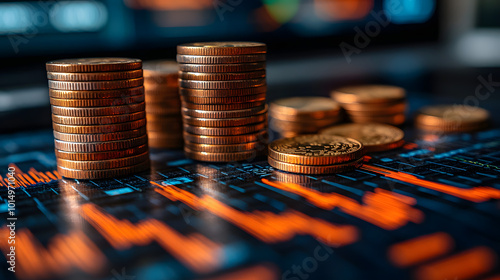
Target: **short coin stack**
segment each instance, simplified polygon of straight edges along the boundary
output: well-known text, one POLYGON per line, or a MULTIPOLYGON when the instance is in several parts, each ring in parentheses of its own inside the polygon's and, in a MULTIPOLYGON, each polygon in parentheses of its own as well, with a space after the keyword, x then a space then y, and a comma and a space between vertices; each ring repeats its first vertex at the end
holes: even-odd
POLYGON ((153 61, 145 62, 143 66, 144 72, 144 80, 146 107, 147 129, 148 133, 149 145, 152 148, 175 149, 183 147, 181 104, 178 85, 178 65, 176 61, 162 60, 164 61, 153 61))
POLYGON ((468 132, 486 129, 489 125, 489 112, 481 108, 463 105, 438 105, 436 106, 430 106, 420 109, 415 119, 415 126, 419 129, 431 132, 453 133, 454 132, 468 132))
POLYGON ((352 170, 362 164, 362 158, 364 154, 364 148, 361 142, 357 140, 340 136, 328 135, 317 135, 305 135, 273 141, 269 146, 268 162, 273 167, 280 170, 294 173, 307 174, 319 174, 338 173, 352 170))
POLYGON ((380 85, 364 85, 362 86, 353 86, 340 88, 333 91, 331 95, 333 99, 340 103, 343 108, 352 122, 359 123, 384 123, 398 126, 403 124, 405 120, 405 113, 407 105, 406 98, 406 94, 404 89, 396 86, 380 85))
POLYGON ((185 152, 188 157, 196 160, 214 162, 226 162, 246 160, 251 159, 265 152, 265 143, 267 139, 267 109, 265 102, 267 88, 265 67, 266 45, 262 43, 244 42, 209 42, 179 45, 177 49, 179 66, 179 80, 184 128, 185 152))
POLYGON ((98 179, 129 175, 149 169, 149 152, 147 142, 142 63, 140 59, 116 58, 87 58, 85 59, 67 59, 48 62, 46 68, 48 72, 50 100, 52 107, 52 114, 55 143, 55 150, 59 174, 65 177, 77 179, 98 179))
POLYGON ((271 128, 278 132, 284 137, 292 137, 304 134, 310 134, 315 133, 324 128, 332 125, 341 121, 340 107, 338 103, 329 98, 323 97, 291 97, 277 100, 271 103, 269 109, 272 119, 271 124, 271 128))

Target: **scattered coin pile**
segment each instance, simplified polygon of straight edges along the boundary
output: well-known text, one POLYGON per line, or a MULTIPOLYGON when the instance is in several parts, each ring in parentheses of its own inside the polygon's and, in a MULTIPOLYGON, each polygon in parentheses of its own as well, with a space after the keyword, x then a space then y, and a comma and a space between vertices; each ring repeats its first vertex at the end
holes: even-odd
POLYGON ((266 45, 261 43, 245 42, 209 42, 207 43, 195 43, 179 45, 177 49, 177 60, 179 64, 179 82, 184 128, 185 153, 188 157, 196 160, 214 162, 227 162, 251 159, 265 151, 265 147, 262 143, 267 141, 267 109, 265 102, 267 88, 265 67, 266 45))
POLYGON ((365 148, 366 153, 385 151, 401 147, 404 143, 404 132, 400 129, 391 125, 375 123, 360 124, 354 123, 349 123, 330 127, 321 131, 321 134, 344 136, 359 140, 365 148))
POLYGON ((307 174, 319 174, 338 173, 348 171, 360 166, 362 163, 362 158, 365 152, 363 145, 360 141, 350 138, 339 136, 319 134, 313 135, 305 135, 289 138, 285 138, 274 141, 269 145, 268 161, 271 166, 280 170, 294 173, 307 174))
POLYGON ((378 85, 365 85, 361 86, 355 86, 345 87, 334 90, 331 94, 333 99, 340 103, 351 121, 357 123, 384 123, 398 126, 403 124, 405 120, 405 113, 407 105, 406 98, 406 94, 404 89, 396 86, 378 85))
POLYGON ((152 148, 174 149, 183 147, 181 105, 179 94, 178 81, 178 65, 176 61, 162 60, 164 61, 152 61, 143 63, 147 126, 149 145, 152 148))
POLYGON ((431 132, 441 132, 445 133, 462 132, 467 132, 476 131, 488 128, 489 124, 489 112, 481 108, 463 105, 438 105, 436 106, 431 106, 420 109, 415 119, 415 126, 419 129, 431 132))
POLYGON ((309 134, 316 133, 324 128, 332 125, 341 121, 340 107, 338 103, 329 98, 323 97, 291 97, 277 100, 271 103, 269 108, 270 114, 272 118, 271 125, 274 130, 278 132, 284 137, 294 137, 303 134, 309 134))
POLYGON ((146 126, 142 63, 140 59, 116 58, 87 58, 85 59, 67 59, 48 62, 46 66, 49 83, 50 102, 52 106, 52 116, 55 141, 55 151, 59 174, 65 177, 77 179, 97 179, 128 175, 149 169, 149 156, 146 126))

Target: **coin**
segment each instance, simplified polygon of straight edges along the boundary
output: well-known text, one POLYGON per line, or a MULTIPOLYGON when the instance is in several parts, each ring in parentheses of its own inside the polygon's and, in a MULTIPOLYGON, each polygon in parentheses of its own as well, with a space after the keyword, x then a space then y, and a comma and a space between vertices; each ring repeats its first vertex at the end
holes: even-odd
POLYGON ((380 123, 384 123, 394 125, 401 125, 404 123, 405 119, 405 115, 403 114, 397 114, 393 115, 389 115, 385 116, 386 115, 376 116, 358 116, 350 115, 349 117, 353 122, 360 123, 374 123, 372 122, 380 123))
POLYGON ((205 152, 212 153, 225 153, 244 152, 254 150, 259 146, 263 149, 266 145, 261 142, 252 142, 237 144, 225 144, 221 145, 203 144, 194 143, 186 141, 184 146, 193 151, 205 152))
POLYGON ((73 142, 99 142, 119 140, 135 138, 146 135, 146 127, 142 127, 138 129, 123 131, 111 133, 95 134, 80 134, 62 133, 57 131, 53 131, 54 138, 62 141, 73 142))
POLYGON ((341 103, 385 103, 404 99, 406 95, 404 89, 399 87, 386 85, 362 85, 360 86, 353 86, 345 87, 337 89, 332 92, 332 98, 341 103))
POLYGON ((137 173, 148 170, 150 166, 149 160, 145 161, 145 162, 135 165, 127 167, 117 168, 112 169, 92 170, 87 170, 71 169, 63 167, 58 165, 57 170, 60 175, 64 177, 76 179, 102 179, 120 177, 131 175, 137 173))
POLYGON ((200 118, 218 119, 221 118, 225 119, 226 118, 240 118, 245 117, 262 114, 267 112, 267 105, 265 104, 260 106, 247 109, 238 110, 220 111, 210 111, 190 109, 186 108, 182 108, 182 115, 200 118))
POLYGON ((270 105, 269 110, 272 117, 278 119, 289 121, 296 121, 314 119, 322 119, 337 116, 340 111, 340 107, 337 102, 325 97, 294 97, 290 98, 286 98, 273 101, 270 105))
POLYGON ((114 72, 104 72, 82 73, 71 73, 51 72, 47 72, 47 78, 51 80, 66 81, 95 81, 118 80, 122 80, 140 78, 143 76, 143 70, 139 69, 139 70, 126 71, 114 72))
POLYGON ((144 102, 140 103, 132 104, 128 105, 116 106, 100 107, 78 108, 55 106, 51 106, 52 113, 56 115, 78 117, 86 117, 101 116, 120 115, 130 113, 140 112, 145 110, 145 103, 144 102))
POLYGON ((126 105, 136 103, 141 103, 145 101, 145 95, 136 95, 134 96, 121 98, 91 99, 68 99, 50 98, 50 104, 55 106, 70 107, 96 107, 115 106, 126 105))
POLYGON ((238 63, 230 64, 179 64, 179 71, 189 72, 210 73, 221 73, 248 72, 253 71, 264 70, 266 66, 266 62, 258 62, 254 63, 248 63, 236 64, 238 63))
POLYGON ((49 72, 63 72, 67 73, 80 72, 102 72, 125 71, 133 70, 137 69, 141 69, 142 65, 142 61, 140 59, 122 58, 80 58, 78 59, 64 59, 60 60, 50 61, 46 63, 46 70, 49 72))
POLYGON ((149 151, 144 153, 124 158, 93 161, 77 161, 62 159, 57 159, 57 165, 66 168, 70 169, 93 170, 99 170, 106 169, 121 168, 136 165, 144 162, 149 160, 149 151))
POLYGON ((204 144, 217 145, 228 145, 245 143, 254 142, 259 142, 268 143, 268 135, 266 130, 262 130, 255 133, 239 135, 227 136, 219 136, 197 135, 185 132, 184 133, 184 139, 192 143, 204 144))
POLYGON ((357 140, 340 136, 326 135, 303 135, 292 138, 279 139, 272 142, 269 146, 269 156, 275 160, 292 164, 307 165, 326 165, 337 164, 358 159, 362 157, 364 153, 363 145, 357 140))
POLYGON ((156 61, 148 61, 143 63, 144 75, 145 83, 153 83, 165 85, 172 85, 176 86, 178 82, 179 75, 178 74, 179 67, 177 62, 172 60, 158 60, 156 61))
POLYGON ((61 124, 53 123, 53 127, 54 131, 57 131, 62 133, 81 134, 92 134, 109 133, 130 130, 138 129, 146 125, 146 119, 142 119, 140 120, 126 123, 122 123, 109 125, 99 125, 85 126, 65 125, 61 124))
POLYGON ((351 123, 347 124, 339 125, 327 128, 321 131, 321 134, 336 135, 352 138, 360 141, 365 148, 366 152, 375 152, 384 151, 400 147, 404 144, 404 132, 398 128, 390 125, 375 123, 361 124, 351 123))
POLYGON ((489 120, 489 112, 481 108, 463 105, 437 105, 435 106, 430 106, 420 109, 416 119, 419 124, 430 126, 444 126, 448 125, 465 126, 470 126, 483 124, 489 120))
POLYGON ((179 86, 182 87, 194 89, 230 89, 249 88, 262 86, 266 86, 266 79, 239 80, 229 81, 203 81, 189 80, 185 80, 179 79, 179 86))
POLYGON ((160 149, 179 149, 183 148, 183 141, 182 137, 173 137, 165 136, 163 137, 151 137, 148 139, 149 145, 151 148, 160 149))
POLYGON ((227 56, 209 56, 187 55, 177 54, 177 63, 196 64, 220 64, 245 63, 249 63, 265 61, 266 57, 266 54, 251 54, 247 55, 227 56))
POLYGON ((104 160, 121 158, 128 157, 143 153, 148 151, 148 144, 138 146, 122 150, 110 151, 93 153, 65 151, 57 150, 56 148, 55 152, 56 158, 61 159, 73 160, 80 161, 97 161, 104 160))
POLYGON ((217 98, 219 97, 200 97, 185 95, 181 96, 181 100, 185 102, 189 102, 199 104, 215 104, 238 103, 253 102, 260 101, 264 101, 266 97, 266 93, 262 93, 262 94, 227 97, 217 98))
POLYGON ((127 88, 137 87, 143 85, 143 78, 137 78, 135 79, 108 81, 81 82, 77 82, 59 81, 49 80, 49 88, 53 89, 64 90, 81 90, 85 91, 90 90, 107 90, 127 88))
POLYGON ((258 152, 254 150, 241 152, 221 153, 213 153, 205 152, 193 151, 186 147, 183 148, 187 157, 195 160, 211 162, 224 162, 239 161, 252 159, 260 155, 258 152))
POLYGON ((260 87, 255 87, 239 89, 221 89, 217 90, 211 89, 196 89, 182 88, 184 87, 179 88, 179 92, 182 96, 203 97, 221 98, 228 97, 240 96, 249 95, 255 95, 265 93, 267 92, 267 86, 258 86, 260 87))
POLYGON ((388 103, 378 104, 375 106, 372 105, 368 106, 366 104, 356 103, 345 103, 341 106, 350 113, 348 114, 385 114, 385 115, 389 114, 393 114, 402 113, 406 110, 407 106, 407 102, 392 102, 388 103))
POLYGON ((241 118, 211 119, 186 116, 183 117, 183 123, 194 126, 217 127, 225 127, 242 126, 267 121, 267 114, 266 113, 257 115, 241 118))
POLYGON ((129 148, 139 146, 143 144, 147 144, 147 137, 148 136, 144 135, 139 137, 131 139, 120 140, 116 141, 92 142, 81 143, 71 142, 67 142, 56 139, 54 141, 56 149, 64 151, 77 152, 100 152, 107 151, 120 150, 129 148))
POLYGON ((158 95, 160 94, 154 95, 150 94, 146 91, 145 99, 147 104, 155 103, 156 104, 161 103, 171 107, 180 107, 181 105, 181 101, 178 94, 174 96, 166 95, 158 95))
POLYGON ((148 103, 147 105, 146 103, 146 111, 148 115, 154 115, 173 116, 177 116, 181 113, 181 108, 176 106, 169 107, 152 103, 148 103))
POLYGON ((127 114, 116 115, 110 116, 84 117, 63 116, 52 114, 52 121, 55 123, 69 125, 100 125, 121 123, 128 122, 136 121, 137 120, 144 119, 146 115, 144 111, 140 111, 142 112, 138 112, 127 114))
POLYGON ((113 90, 97 91, 71 91, 61 90, 49 89, 49 95, 51 98, 62 99, 97 99, 104 98, 102 99, 115 98, 121 98, 134 96, 139 95, 144 95, 144 86, 139 87, 113 90))
POLYGON ((200 42, 194 43, 182 44, 177 46, 177 54, 194 55, 199 55, 208 56, 213 55, 217 56, 224 55, 240 55, 247 54, 266 53, 266 44, 257 42, 200 42))
POLYGON ((148 120, 147 126, 148 132, 148 133, 153 131, 160 132, 171 132, 173 131, 178 132, 182 131, 182 122, 181 120, 169 122, 170 121, 156 120, 148 120))
POLYGON ((186 80, 190 80, 213 81, 222 81, 237 80, 241 80, 258 79, 266 77, 266 73, 265 69, 260 71, 245 72, 241 72, 229 73, 230 72, 222 73, 207 73, 191 72, 187 72, 179 71, 179 78, 186 80))
POLYGON ((256 102, 237 103, 229 104, 198 104, 187 102, 182 102, 182 106, 185 108, 197 110, 208 111, 222 111, 239 110, 248 109, 261 106, 265 104, 265 102, 263 101, 258 101, 256 102))
POLYGON ((223 136, 236 135, 247 134, 257 132, 262 130, 266 127, 267 123, 262 122, 264 123, 260 123, 243 126, 227 127, 221 127, 223 128, 215 127, 204 127, 196 126, 184 125, 184 131, 193 134, 203 135, 218 136, 223 136))
POLYGON ((279 161, 272 158, 268 156, 268 163, 274 168, 292 173, 307 174, 313 175, 314 174, 323 174, 340 173, 350 171, 361 166, 363 161, 362 162, 362 158, 348 162, 340 163, 342 164, 326 165, 298 165, 279 161))
POLYGON ((332 125, 339 122, 341 118, 335 117, 337 118, 319 119, 298 122, 284 121, 277 119, 272 119, 271 123, 273 127, 282 130, 287 130, 308 131, 315 132, 322 128, 332 125))

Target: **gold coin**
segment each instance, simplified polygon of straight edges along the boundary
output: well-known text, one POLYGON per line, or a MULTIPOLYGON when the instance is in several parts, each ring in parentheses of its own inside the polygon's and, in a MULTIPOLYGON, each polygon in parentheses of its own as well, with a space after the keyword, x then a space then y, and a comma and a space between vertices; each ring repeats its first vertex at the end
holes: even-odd
POLYGON ((144 111, 135 113, 116 115, 108 116, 86 117, 81 117, 63 116, 52 114, 52 121, 55 123, 67 125, 101 125, 122 123, 135 121, 137 120, 144 119, 146 115, 144 111))
POLYGON ((58 165, 57 167, 58 173, 62 176, 67 178, 80 179, 103 179, 119 177, 127 176, 142 172, 148 170, 150 166, 150 161, 148 160, 144 162, 136 165, 127 167, 117 168, 112 169, 92 170, 87 170, 71 169, 63 167, 58 165))
POLYGON ((52 113, 56 115, 76 117, 84 117, 103 116, 120 115, 124 114, 140 112, 145 110, 145 102, 140 103, 118 106, 99 107, 85 108, 78 108, 55 106, 51 106, 52 113))
POLYGON ((347 137, 359 140, 365 148, 367 153, 370 152, 375 152, 384 151, 400 147, 404 144, 404 132, 398 128, 390 125, 375 123, 361 124, 352 123, 348 124, 339 125, 327 128, 321 131, 321 134, 334 135, 347 137))
POLYGON ((273 141, 269 146, 269 156, 275 160, 292 164, 305 165, 326 165, 337 164, 354 160, 361 158, 364 154, 364 149, 362 143, 357 140, 340 136, 326 135, 311 135, 298 136, 293 138, 286 138, 273 141))
POLYGON ((115 141, 95 142, 81 143, 71 142, 67 142, 56 139, 54 140, 56 149, 62 151, 79 152, 77 153, 86 152, 90 152, 88 153, 127 149, 145 144, 147 144, 147 137, 148 136, 144 135, 139 137, 131 139, 119 140, 115 141))
POLYGON ((182 102, 182 107, 195 110, 210 111, 221 111, 240 110, 263 106, 265 103, 265 101, 258 101, 254 102, 239 103, 225 104, 198 104, 187 102, 182 102))
POLYGON ((79 152, 81 153, 76 152, 56 150, 55 151, 56 158, 61 159, 73 160, 80 161, 96 161, 114 159, 128 157, 136 155, 141 154, 148 151, 148 144, 138 146, 122 150, 110 151, 93 153, 79 152))
POLYGON ((50 98, 50 104, 54 106, 71 107, 97 107, 116 106, 132 104, 137 103, 141 103, 145 101, 145 95, 137 95, 135 96, 120 98, 94 99, 66 99, 50 98))
POLYGON ((229 42, 203 42, 183 44, 177 46, 177 54, 210 56, 231 55, 255 54, 260 53, 266 53, 266 44, 257 42, 229 42))
POLYGON ((64 59, 60 60, 50 61, 46 63, 46 70, 49 72, 63 72, 67 73, 82 72, 103 72, 126 71, 138 69, 142 69, 142 62, 140 59, 124 58, 80 58, 78 59, 64 59))
POLYGON ((359 86, 352 86, 344 87, 334 90, 331 95, 333 99, 340 103, 386 103, 390 102, 401 101, 405 99, 406 95, 405 90, 402 88, 394 86, 382 85, 363 85, 359 86))
POLYGON ((135 79, 108 81, 81 82, 75 82, 59 81, 49 80, 49 88, 53 89, 64 90, 80 90, 84 91, 93 90, 108 90, 128 88, 138 87, 143 85, 143 78, 137 78, 135 79))
POLYGON ((53 131, 54 138, 62 141, 71 142, 100 142, 120 140, 135 138, 146 135, 146 126, 138 129, 111 133, 97 134, 80 134, 62 133, 57 131, 53 131))
POLYGON ((193 142, 186 141, 184 146, 193 151, 197 152, 220 153, 233 153, 251 151, 259 149, 263 151, 265 144, 261 142, 253 142, 237 144, 229 144, 221 145, 205 144, 191 143, 193 142))
POLYGON ((205 81, 185 80, 179 79, 179 86, 182 87, 194 89, 230 89, 249 88, 262 86, 266 86, 266 79, 239 80, 229 81, 205 81))
POLYGON ((259 123, 244 126, 226 127, 218 128, 220 127, 204 127, 196 126, 184 125, 184 131, 188 133, 200 135, 219 136, 239 135, 246 134, 254 133, 262 130, 266 128, 267 122, 259 123))
POLYGON ((123 158, 115 159, 104 160, 94 161, 77 161, 62 159, 57 159, 57 165, 66 168, 70 169, 93 170, 112 169, 117 168, 121 168, 136 165, 149 160, 149 151, 141 154, 123 158))
POLYGON ((338 116, 340 111, 340 107, 337 102, 325 97, 293 97, 291 98, 287 98, 276 100, 271 103, 269 108, 270 114, 273 118, 290 121, 295 121, 315 119, 322 119, 330 117, 338 116))
POLYGON ((349 115, 349 117, 353 122, 358 123, 382 123, 394 125, 399 126, 397 125, 401 125, 405 122, 405 118, 406 119, 404 114, 394 114, 396 115, 380 116, 361 116, 349 115))
POLYGON ((314 133, 321 129, 332 125, 339 122, 341 120, 337 117, 338 118, 317 119, 313 121, 295 122, 278 120, 279 119, 272 119, 270 124, 273 129, 282 130, 293 130, 305 132, 310 131, 308 132, 314 133))
POLYGON ((201 97, 185 95, 181 96, 181 100, 185 102, 189 102, 199 104, 215 104, 238 103, 253 102, 260 101, 264 101, 266 97, 266 93, 262 93, 262 94, 227 97, 220 97, 222 98, 214 97, 201 97))
POLYGON ((255 150, 241 152, 221 153, 211 153, 205 152, 193 151, 186 147, 184 147, 185 154, 189 158, 200 161, 213 162, 227 162, 247 160, 253 159, 258 156, 260 156, 259 152, 255 150))
POLYGON ((177 54, 176 58, 178 63, 195 64, 219 64, 246 63, 261 62, 266 60, 266 54, 251 54, 247 55, 227 56, 209 56, 187 55, 177 54))
POLYGON ((144 95, 144 86, 139 87, 113 90, 97 91, 71 91, 61 90, 49 89, 49 95, 51 98, 62 99, 97 99, 122 98, 134 96, 139 95, 144 95))
POLYGON ((274 159, 269 156, 268 159, 268 163, 274 168, 284 171, 293 173, 306 174, 311 174, 309 175, 318 174, 325 174, 340 173, 354 170, 362 165, 362 158, 348 162, 340 163, 342 164, 326 165, 298 165, 279 161, 274 159))
POLYGON ((105 72, 83 73, 71 73, 51 72, 47 72, 47 78, 51 80, 66 81, 98 81, 119 80, 123 80, 139 78, 143 77, 143 70, 139 69, 139 70, 126 71, 114 72, 105 72))
POLYGON ((182 88, 184 87, 179 88, 179 92, 182 96, 201 97, 221 98, 238 96, 262 94, 267 92, 267 86, 258 86, 260 87, 255 87, 239 89, 221 89, 217 90, 211 89, 198 89, 182 88))
POLYGON ((209 111, 190 109, 186 108, 182 108, 182 115, 200 118, 216 119, 227 118, 238 118, 247 117, 255 115, 259 115, 267 112, 267 104, 264 105, 247 109, 238 110, 220 111, 209 111))
POLYGON ((178 76, 179 67, 177 62, 173 60, 158 60, 156 61, 148 61, 143 63, 143 67, 144 73, 145 84, 157 84, 166 85, 177 86, 178 82, 179 74, 178 76))
POLYGON ((454 125, 458 127, 463 126, 470 126, 483 124, 489 120, 489 112, 481 108, 463 105, 438 105, 434 106, 430 106, 420 109, 415 121, 421 125, 434 126, 447 126, 454 125))
POLYGON ((435 133, 449 133, 470 132, 474 132, 484 130, 490 127, 490 122, 485 122, 487 123, 477 125, 467 126, 455 124, 444 125, 438 126, 425 125, 418 123, 415 124, 415 127, 420 130, 424 130, 428 132, 435 133))
POLYGON ((255 63, 248 63, 236 64, 238 63, 230 64, 179 64, 179 71, 189 72, 210 73, 225 73, 246 72, 262 70, 266 68, 266 62, 257 62, 255 63))
POLYGON ((251 116, 242 118, 215 119, 199 118, 187 116, 183 116, 183 123, 194 126, 215 127, 225 127, 242 126, 257 123, 263 122, 267 120, 267 114, 263 113, 265 114, 251 116))
POLYGON ((190 80, 213 81, 220 81, 241 80, 258 79, 266 77, 266 73, 265 69, 260 71, 245 72, 225 73, 207 73, 191 72, 187 72, 179 71, 179 79, 190 80))
POLYGON ((378 104, 374 105, 375 104, 348 103, 342 104, 342 107, 351 114, 379 114, 384 115, 392 114, 401 113, 405 111, 407 107, 407 102, 394 102, 378 104))
POLYGON ((229 136, 219 136, 197 135, 185 132, 184 133, 184 139, 192 143, 202 144, 217 145, 228 145, 245 143, 256 142, 268 143, 268 134, 266 130, 262 130, 255 133, 239 135, 229 136))
POLYGON ((106 125, 79 126, 73 125, 65 125, 61 124, 53 123, 53 127, 54 131, 63 133, 78 134, 96 134, 109 133, 123 131, 138 129, 146 125, 146 119, 141 119, 141 120, 125 123, 106 125))

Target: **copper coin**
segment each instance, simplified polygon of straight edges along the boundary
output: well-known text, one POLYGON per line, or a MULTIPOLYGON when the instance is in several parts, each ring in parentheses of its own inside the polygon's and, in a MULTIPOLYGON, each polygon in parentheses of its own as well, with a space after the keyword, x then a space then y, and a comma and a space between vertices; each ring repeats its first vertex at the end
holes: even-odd
POLYGON ((165 106, 164 104, 160 104, 148 103, 150 104, 146 104, 146 113, 149 115, 153 115, 174 116, 180 116, 181 111, 181 107, 179 106, 165 106))
POLYGON ((92 153, 83 153, 63 151, 55 149, 56 158, 61 159, 73 160, 80 161, 96 161, 114 159, 128 157, 136 155, 141 154, 148 151, 148 144, 138 146, 122 150, 111 151, 92 153))
POLYGON ((82 73, 71 73, 51 72, 47 72, 47 78, 51 80, 66 81, 100 81, 119 80, 123 80, 139 78, 143 77, 143 70, 139 69, 139 70, 124 71, 116 72, 104 72, 82 73))
POLYGON ((183 140, 181 136, 181 138, 159 137, 152 137, 154 138, 149 138, 149 144, 151 148, 160 149, 182 149, 184 145, 183 144, 183 140))
POLYGON ((139 87, 113 90, 97 91, 69 91, 61 90, 49 89, 49 95, 51 98, 62 99, 97 99, 104 98, 102 99, 113 98, 121 98, 134 96, 139 95, 144 95, 144 86, 139 87))
POLYGON ((322 119, 337 116, 340 111, 340 107, 338 103, 326 97, 294 97, 290 98, 286 98, 277 100, 272 102, 269 107, 270 115, 274 118, 291 121, 298 121, 306 119, 322 119))
POLYGON ((296 121, 298 122, 285 121, 277 119, 272 119, 271 123, 273 127, 280 129, 293 130, 301 130, 308 131, 317 130, 321 128, 327 127, 339 122, 341 118, 335 117, 337 118, 318 119, 307 121, 296 121))
POLYGON ((311 134, 312 135, 304 135, 291 138, 286 138, 273 141, 269 146, 269 156, 275 160, 292 164, 305 165, 326 165, 337 164, 358 159, 364 155, 364 149, 362 143, 357 140, 340 136, 311 134))
POLYGON ((382 85, 363 85, 359 86, 352 86, 344 87, 334 90, 331 95, 333 99, 340 103, 385 103, 404 100, 406 96, 405 90, 402 88, 394 86, 382 85))
POLYGON ((226 104, 198 104, 187 102, 182 102, 182 107, 195 110, 212 111, 222 111, 239 110, 248 109, 256 107, 263 106, 265 103, 265 101, 259 101, 255 102, 238 103, 226 104))
POLYGON ((145 110, 145 102, 140 103, 118 106, 100 107, 82 108, 78 108, 55 106, 51 106, 52 113, 56 115, 78 117, 84 117, 103 116, 120 115, 130 113, 141 112, 145 110))
POLYGON ((123 131, 138 129, 146 125, 146 119, 141 119, 141 120, 125 123, 106 125, 81 126, 69 125, 65 125, 61 124, 53 123, 53 129, 58 132, 64 133, 77 134, 94 134, 109 133, 123 131))
POLYGON ((63 116, 52 114, 52 121, 55 123, 67 125, 101 125, 121 123, 130 122, 142 119, 145 119, 146 114, 143 110, 142 112, 138 112, 134 113, 117 115, 108 116, 86 117, 81 117, 63 116))
POLYGON ((178 96, 179 94, 179 89, 177 85, 175 86, 168 85, 168 86, 160 84, 154 85, 145 84, 145 92, 147 95, 151 95, 172 96, 178 96))
POLYGON ((221 64, 246 63, 261 62, 266 60, 266 54, 251 54, 247 55, 227 56, 207 56, 189 55, 185 55, 177 54, 176 58, 178 63, 195 64, 221 64))
POLYGON ((176 107, 180 107, 181 105, 181 101, 179 95, 174 96, 164 95, 152 95, 146 94, 145 97, 146 105, 153 104, 157 105, 164 104, 164 106, 176 107))
POLYGON ((120 150, 147 144, 147 137, 148 136, 144 135, 139 137, 131 139, 120 140, 114 141, 94 142, 82 143, 61 141, 61 140, 54 139, 56 149, 64 151, 81 152, 100 152, 107 151, 120 150))
POLYGON ((92 170, 87 170, 71 169, 60 166, 57 167, 57 170, 60 175, 67 178, 80 179, 103 179, 119 177, 127 176, 142 172, 148 170, 150 166, 149 160, 145 161, 145 162, 135 165, 127 167, 117 168, 112 169, 92 170))
POLYGON ((416 118, 416 122, 423 125, 434 126, 444 126, 448 125, 465 126, 479 125, 489 121, 489 112, 481 108, 463 105, 437 105, 435 106, 430 106, 420 109, 416 118))
POLYGON ((96 99, 66 99, 50 98, 50 104, 54 106, 71 107, 97 107, 116 106, 132 104, 137 103, 141 103, 145 101, 145 95, 137 95, 129 97, 122 98, 118 98, 96 99))
POLYGON ((211 111, 197 110, 185 108, 182 108, 182 114, 188 116, 200 118, 218 119, 223 118, 240 118, 245 117, 262 114, 267 112, 267 105, 265 104, 261 106, 248 109, 239 110, 221 111, 211 111))
POLYGON ((207 144, 202 144, 194 143, 186 141, 184 146, 193 151, 201 152, 216 153, 233 153, 250 151, 258 149, 258 148, 262 149, 266 146, 260 142, 253 142, 238 144, 213 145, 207 144))
POLYGON ((181 96, 182 101, 194 103, 199 104, 215 104, 238 103, 253 102, 260 101, 264 101, 266 98, 266 94, 262 92, 262 94, 227 97, 218 98, 216 97, 200 97, 185 95, 181 96))
POLYGON ((189 72, 210 73, 225 73, 246 72, 262 70, 266 68, 266 62, 257 62, 255 63, 248 63, 236 64, 238 63, 230 64, 179 64, 179 71, 189 72))
POLYGON ((345 103, 341 106, 347 111, 351 113, 366 114, 374 113, 377 114, 386 114, 384 115, 391 114, 400 113, 405 111, 407 107, 407 102, 403 101, 404 102, 398 101, 400 102, 394 102, 378 104, 374 105, 374 104, 350 103, 345 103))
POLYGON ((108 81, 81 82, 77 82, 57 81, 49 80, 49 88, 53 89, 64 90, 81 90, 85 91, 90 90, 107 90, 127 88, 137 87, 143 85, 143 78, 137 78, 135 79, 108 81))
POLYGON ((207 73, 191 72, 187 72, 179 71, 179 79, 190 80, 213 81, 222 81, 237 80, 241 80, 258 79, 266 77, 266 73, 265 69, 260 71, 245 72, 225 73, 207 73))
POLYGON ((152 83, 168 85, 172 85, 177 86, 179 74, 178 76, 179 67, 177 62, 173 60, 158 60, 154 61, 148 61, 143 63, 144 75, 145 83, 152 83))
POLYGON ((263 122, 267 120, 267 114, 263 113, 265 114, 251 116, 242 118, 215 119, 199 118, 187 116, 183 116, 183 123, 194 126, 215 127, 227 127, 242 126, 257 123, 263 122))
POLYGON ((141 154, 123 158, 115 159, 104 160, 94 161, 77 161, 62 159, 57 159, 57 165, 66 168, 70 169, 91 170, 95 170, 110 169, 126 167, 136 165, 149 160, 149 151, 141 154))
POLYGON ((120 140, 135 138, 146 135, 146 127, 142 127, 134 130, 123 131, 111 133, 95 134, 78 134, 62 133, 57 131, 53 131, 54 138, 62 141, 73 142, 84 142, 82 143, 91 142, 100 142, 120 140))
POLYGON ((349 117, 353 122, 358 123, 384 123, 394 125, 400 125, 404 123, 406 118, 404 114, 394 114, 396 115, 380 116, 362 116, 364 117, 359 116, 349 115, 349 117))
POLYGON ((149 112, 146 116, 146 119, 149 121, 161 122, 174 123, 174 122, 181 123, 182 121, 182 115, 178 114, 179 115, 167 115, 149 114, 149 112))
POLYGON ((263 122, 264 123, 258 123, 244 126, 226 127, 219 128, 217 127, 204 127, 196 126, 184 125, 184 131, 188 133, 200 135, 221 136, 238 135, 254 133, 262 130, 266 128, 267 123, 263 122))
POLYGON ((185 80, 179 79, 179 86, 182 87, 196 89, 230 89, 249 88, 262 86, 266 86, 266 79, 241 80, 227 81, 205 81, 185 80))
POLYGON ((274 168, 284 171, 294 173, 315 175, 313 174, 325 174, 340 173, 350 171, 361 166, 363 161, 360 159, 349 162, 345 162, 341 164, 327 165, 298 165, 279 161, 272 158, 268 156, 268 163, 274 168))
POLYGON ((204 144, 217 145, 226 145, 246 143, 253 142, 259 142, 268 143, 268 135, 266 130, 262 130, 255 133, 239 135, 229 136, 219 136, 197 135, 185 132, 184 133, 184 139, 192 143, 204 144))
POLYGON ((260 155, 258 151, 254 150, 241 152, 221 153, 211 153, 205 152, 193 151, 186 147, 184 147, 185 154, 189 158, 200 161, 213 162, 229 162, 236 161, 249 160, 254 158, 260 155))
POLYGON ((180 121, 171 122, 163 121, 148 121, 147 130, 148 130, 148 134, 151 132, 159 132, 170 133, 181 134, 181 133, 183 129, 182 122, 180 121))
POLYGON ((420 130, 424 130, 428 132, 435 133, 449 133, 470 132, 474 132, 484 130, 490 127, 490 122, 485 122, 487 123, 470 126, 466 126, 457 124, 452 124, 436 126, 426 125, 418 123, 415 124, 415 127, 420 130))
POLYGON ((376 123, 360 124, 351 123, 347 124, 339 125, 327 128, 321 131, 321 134, 335 135, 347 137, 359 140, 364 146, 367 152, 375 152, 384 151, 400 147, 404 144, 404 132, 399 128, 389 125, 376 123))
POLYGON ((253 95, 262 94, 267 92, 267 86, 258 86, 260 87, 255 87, 240 89, 221 89, 217 90, 211 89, 201 89, 179 88, 179 93, 184 96, 199 97, 223 98, 230 97, 249 95, 253 95))
POLYGON ((183 44, 177 46, 177 54, 194 55, 199 55, 208 56, 212 55, 216 56, 225 55, 240 55, 247 54, 266 53, 267 48, 266 44, 257 42, 235 42, 232 41, 228 42, 203 42, 183 44))
POLYGON ((46 62, 46 70, 50 72, 101 72, 128 71, 142 68, 142 62, 140 59, 126 58, 115 58, 110 57, 106 58, 90 58, 68 59, 64 59, 46 62))

